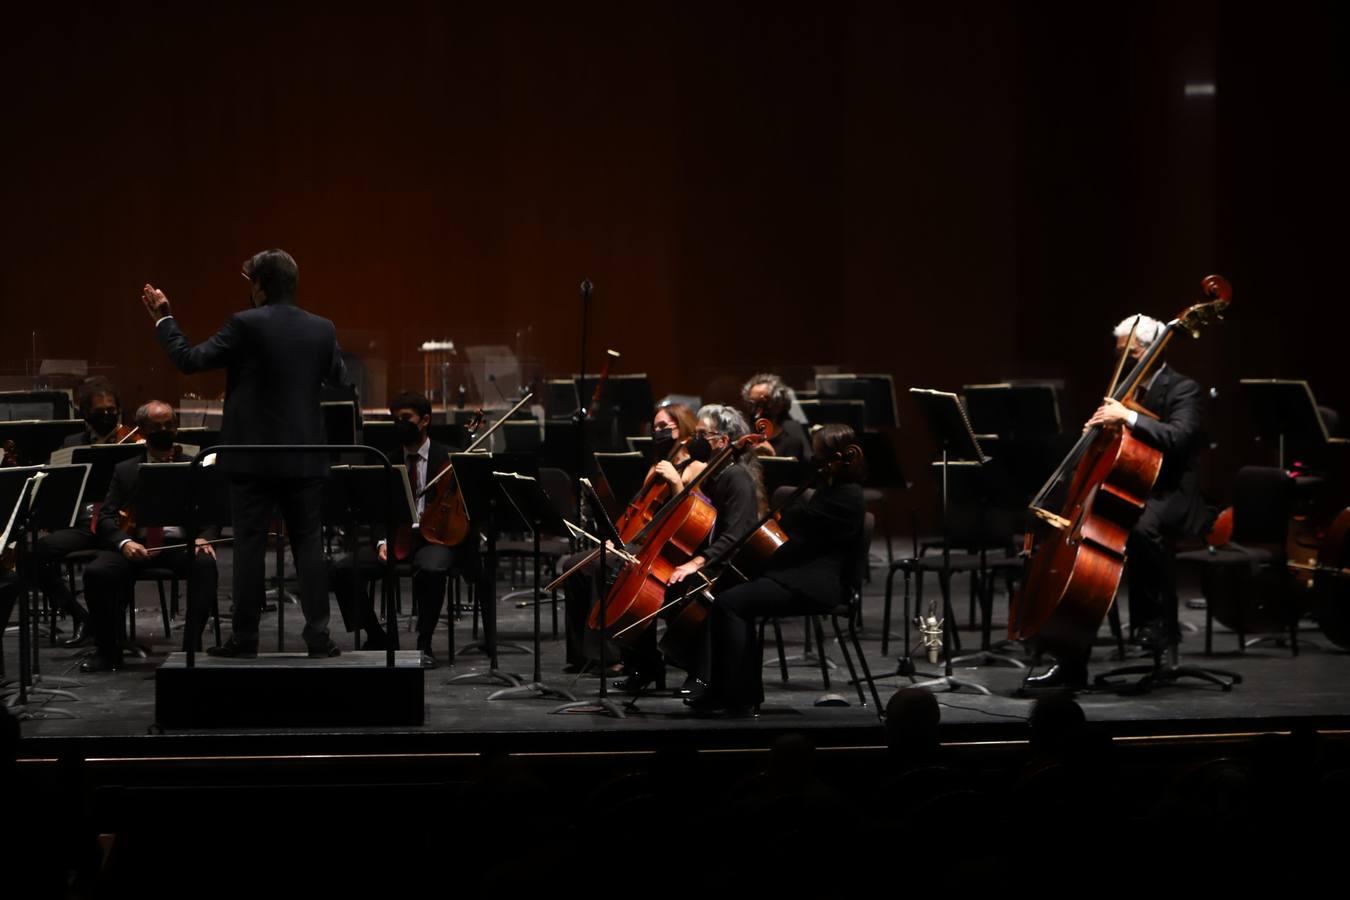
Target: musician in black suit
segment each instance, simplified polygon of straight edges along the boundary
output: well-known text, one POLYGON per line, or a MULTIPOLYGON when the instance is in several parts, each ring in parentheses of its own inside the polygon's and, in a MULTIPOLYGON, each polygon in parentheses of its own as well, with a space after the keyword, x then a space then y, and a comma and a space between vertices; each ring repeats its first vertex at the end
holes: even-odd
MULTIPOLYGON (((36 543, 33 560, 37 580, 52 607, 71 616, 73 634, 61 643, 67 647, 80 647, 92 642, 93 638, 86 611, 72 595, 64 577, 63 564, 69 553, 99 549, 99 545, 93 529, 92 503, 82 503, 74 526, 53 531, 41 537, 36 543)), ((67 436, 63 442, 63 448, 117 443, 122 416, 118 391, 111 381, 101 376, 93 376, 83 381, 78 388, 78 409, 87 426, 83 431, 67 436)))
POLYGON ((805 466, 811 461, 812 443, 804 425, 790 416, 793 399, 792 391, 778 375, 770 373, 761 373, 753 376, 742 386, 742 398, 750 410, 752 427, 755 419, 767 418, 774 424, 774 432, 767 443, 757 445, 756 452, 778 456, 796 458, 805 466))
MULTIPOLYGON (((216 528, 203 529, 191 554, 182 546, 184 536, 180 528, 136 528, 131 534, 124 530, 119 515, 134 508, 138 494, 141 459, 133 458, 118 463, 96 521, 97 539, 102 549, 84 569, 85 594, 97 652, 81 664, 81 672, 114 671, 122 665, 121 634, 119 624, 124 602, 139 570, 152 567, 169 569, 189 584, 188 604, 198 633, 193 637, 199 647, 203 627, 216 598, 218 574, 214 547, 208 541, 219 535, 216 528)), ((177 418, 171 406, 159 401, 150 401, 137 411, 137 424, 146 438, 145 462, 191 462, 176 452, 177 418)))
MULTIPOLYGON (((1128 539, 1126 566, 1130 625, 1136 642, 1150 650, 1160 651, 1180 639, 1172 626, 1176 595, 1173 550, 1176 539, 1205 532, 1211 514, 1200 493, 1195 461, 1204 435, 1204 396, 1199 384, 1161 361, 1145 384, 1138 404, 1148 412, 1142 413, 1108 397, 1084 426, 1128 427, 1134 436, 1162 452, 1162 466, 1146 504, 1128 539)), ((1165 324, 1143 315, 1124 319, 1115 329, 1117 349, 1137 361, 1164 332, 1165 324)), ((1083 654, 1065 654, 1044 674, 1026 679, 1025 688, 1086 687, 1087 658, 1083 654)))
MULTIPOLYGON (((273 249, 258 253, 243 264, 243 275, 249 284, 249 309, 234 314, 213 337, 193 347, 177 326, 165 294, 147 283, 141 299, 155 324, 157 340, 178 369, 186 374, 221 368, 228 370, 221 438, 223 444, 323 444, 325 437, 320 400, 322 384, 340 385, 346 377, 333 323, 297 307, 298 266, 287 252, 273 249)), ((315 453, 226 454, 220 463, 230 476, 234 538, 234 614, 231 639, 222 647, 210 649, 214 655, 249 657, 256 656, 264 591, 265 557, 268 523, 274 507, 280 506, 296 564, 302 610, 306 620, 303 636, 311 657, 336 656, 340 652, 328 632, 329 607, 321 542, 321 485, 329 464, 326 455, 315 453)))
MULTIPOLYGON (((756 621, 767 616, 826 614, 844 602, 852 586, 859 561, 865 510, 859 467, 842 467, 808 499, 783 510, 779 523, 790 539, 769 560, 763 575, 718 593, 710 605, 711 679, 707 691, 685 702, 698 711, 724 710, 733 716, 750 715, 763 700, 761 652, 756 635, 756 621)), ((827 457, 857 442, 849 425, 833 424, 821 427, 812 438, 815 457, 827 457)))
MULTIPOLYGON (((436 665, 432 639, 442 610, 447 579, 453 571, 460 571, 472 578, 477 571, 476 540, 467 540, 457 548, 426 541, 415 527, 409 535, 394 537, 392 554, 396 561, 411 561, 413 594, 418 618, 418 644, 422 665, 429 668, 436 665)), ((402 460, 391 461, 406 464, 419 519, 427 501, 439 487, 422 495, 425 486, 449 464, 451 453, 460 449, 433 441, 427 436, 431 418, 431 403, 421 394, 404 392, 391 400, 390 409, 404 453, 402 460)), ((368 636, 362 649, 385 650, 391 640, 398 647, 397 630, 386 631, 376 617, 372 595, 366 590, 369 583, 381 576, 391 554, 389 539, 381 539, 375 544, 373 557, 359 556, 359 595, 355 601, 363 604, 361 623, 368 636)), ((355 626, 352 562, 345 558, 330 567, 330 585, 339 602, 348 631, 355 626)))

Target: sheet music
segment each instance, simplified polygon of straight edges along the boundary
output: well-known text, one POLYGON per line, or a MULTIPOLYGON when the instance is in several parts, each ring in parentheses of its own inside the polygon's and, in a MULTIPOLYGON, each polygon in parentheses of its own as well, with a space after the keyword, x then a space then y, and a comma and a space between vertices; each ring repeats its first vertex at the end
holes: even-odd
POLYGON ((7 549, 12 545, 11 535, 19 510, 24 504, 25 495, 28 501, 27 505, 30 510, 37 496, 42 480, 47 477, 46 473, 39 471, 26 480, 15 505, 11 512, 3 533, 0 537, 0 548, 7 549))

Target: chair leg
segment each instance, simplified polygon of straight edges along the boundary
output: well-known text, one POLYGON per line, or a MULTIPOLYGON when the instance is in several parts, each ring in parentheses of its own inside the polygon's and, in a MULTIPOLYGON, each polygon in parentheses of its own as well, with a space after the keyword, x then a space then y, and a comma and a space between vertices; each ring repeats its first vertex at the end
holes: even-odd
MULTIPOLYGON (((168 602, 165 594, 163 581, 160 579, 156 579, 162 621, 163 631, 166 640, 171 639, 171 627, 168 602)), ((175 580, 175 591, 176 589, 176 578, 175 580)))
POLYGON ((810 616, 808 622, 816 637, 818 655, 825 690, 829 690, 831 686, 829 675, 829 665, 822 625, 818 616, 810 616))
POLYGON ((212 612, 215 646, 219 647, 222 643, 220 616, 219 599, 218 594, 213 599, 212 612))
POLYGON ((1212 655, 1213 619, 1212 605, 1207 600, 1206 604, 1205 623, 1205 634, 1204 655, 1208 657, 1212 655))
POLYGON ((888 571, 884 595, 881 649, 882 656, 888 655, 889 637, 892 609, 894 579, 898 570, 892 565, 888 571))
POLYGON ((552 629, 552 636, 553 640, 557 640, 559 636, 558 629, 558 592, 555 588, 551 593, 551 607, 552 629))
MULTIPOLYGON (((844 658, 851 682, 855 685, 861 706, 866 706, 866 701, 861 682, 858 678, 857 674, 848 645, 842 634, 837 616, 830 616, 833 631, 844 658)), ((850 627, 850 634, 856 634, 856 629, 850 627)))
MULTIPOLYGON (((780 622, 776 617, 773 621, 773 627, 775 635, 780 671, 781 682, 785 684, 789 681, 788 668, 780 622)), ((762 647, 763 642, 762 637, 762 624, 761 627, 761 639, 760 644, 762 647)))

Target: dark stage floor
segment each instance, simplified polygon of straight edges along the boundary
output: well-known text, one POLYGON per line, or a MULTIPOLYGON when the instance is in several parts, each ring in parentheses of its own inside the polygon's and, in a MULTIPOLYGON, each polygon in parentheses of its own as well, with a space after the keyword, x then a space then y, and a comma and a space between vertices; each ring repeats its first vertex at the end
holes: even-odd
MULTIPOLYGON (((488 747, 545 750, 653 749, 673 740, 697 742, 701 747, 762 746, 782 731, 809 731, 821 746, 876 746, 882 738, 874 708, 860 708, 837 646, 830 640, 830 656, 840 664, 832 674, 831 692, 849 706, 815 706, 826 693, 818 666, 795 665, 788 683, 781 683, 773 646, 766 648, 766 701, 757 720, 694 717, 670 694, 643 697, 623 720, 593 713, 549 714, 559 701, 539 698, 487 699, 502 686, 485 677, 448 684, 453 675, 487 672, 482 655, 459 655, 453 668, 445 666, 445 620, 435 642, 442 667, 425 672, 426 724, 418 728, 161 732, 155 722, 154 672, 172 646, 163 635, 153 583, 138 589, 137 637, 150 647, 151 655, 113 674, 80 675, 76 652, 42 645, 42 674, 77 679, 73 700, 38 696, 28 710, 34 715, 23 723, 24 756, 57 756, 72 752, 146 756, 224 752, 270 753, 295 750, 357 753, 476 752, 488 747)), ((1350 728, 1350 655, 1325 642, 1311 623, 1305 623, 1300 656, 1293 658, 1286 647, 1264 643, 1238 655, 1236 635, 1216 625, 1214 657, 1202 656, 1204 612, 1183 608, 1183 662, 1223 667, 1242 674, 1244 681, 1230 692, 1190 682, 1137 696, 1107 691, 1081 695, 1088 718, 1123 739, 1280 729, 1300 720, 1319 728, 1350 728)), ((966 690, 939 694, 945 739, 955 742, 1021 740, 1031 701, 1013 696, 1023 672, 1001 665, 957 668, 958 677, 989 687, 989 697, 966 690)), ((884 553, 874 556, 873 580, 865 589, 863 645, 884 700, 909 680, 895 677, 899 640, 892 641, 887 658, 880 654, 884 553)), ((543 607, 542 675, 546 683, 588 698, 596 695, 597 679, 562 675, 563 641, 552 637, 550 610, 543 607)), ((499 603, 500 639, 529 645, 532 611, 512 601, 499 603)), ((966 627, 966 580, 959 575, 954 583, 963 644, 968 651, 979 644, 979 632, 966 627)), ((533 663, 529 654, 503 648, 500 668, 529 678, 533 663)), ((301 650, 299 607, 286 606, 286 650, 301 650)), ((1094 674, 1116 664, 1106 627, 1093 659, 1094 674)), ((801 626, 795 619, 783 625, 789 654, 802 652, 801 626)), ((5 658, 11 677, 17 666, 17 633, 12 627, 5 635, 5 658)), ((277 617, 265 616, 263 650, 277 649, 277 617)), ((469 615, 453 625, 458 647, 471 641, 469 615)), ((1006 619, 1006 595, 995 599, 995 636, 1006 619)), ((229 585, 229 550, 222 554, 222 585, 229 585)), ((899 631, 899 594, 892 629, 899 631)), ((346 649, 351 636, 335 635, 346 649)), ((1198 593, 1183 585, 1183 598, 1198 593)))

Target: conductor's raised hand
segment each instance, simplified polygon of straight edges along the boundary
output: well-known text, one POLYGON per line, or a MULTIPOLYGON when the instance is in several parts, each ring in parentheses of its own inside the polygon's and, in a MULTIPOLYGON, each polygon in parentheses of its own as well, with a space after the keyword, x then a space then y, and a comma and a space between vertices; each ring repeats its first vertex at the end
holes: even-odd
POLYGON ((152 321, 157 322, 161 319, 171 314, 169 301, 162 291, 148 283, 143 286, 141 298, 144 306, 152 321))

